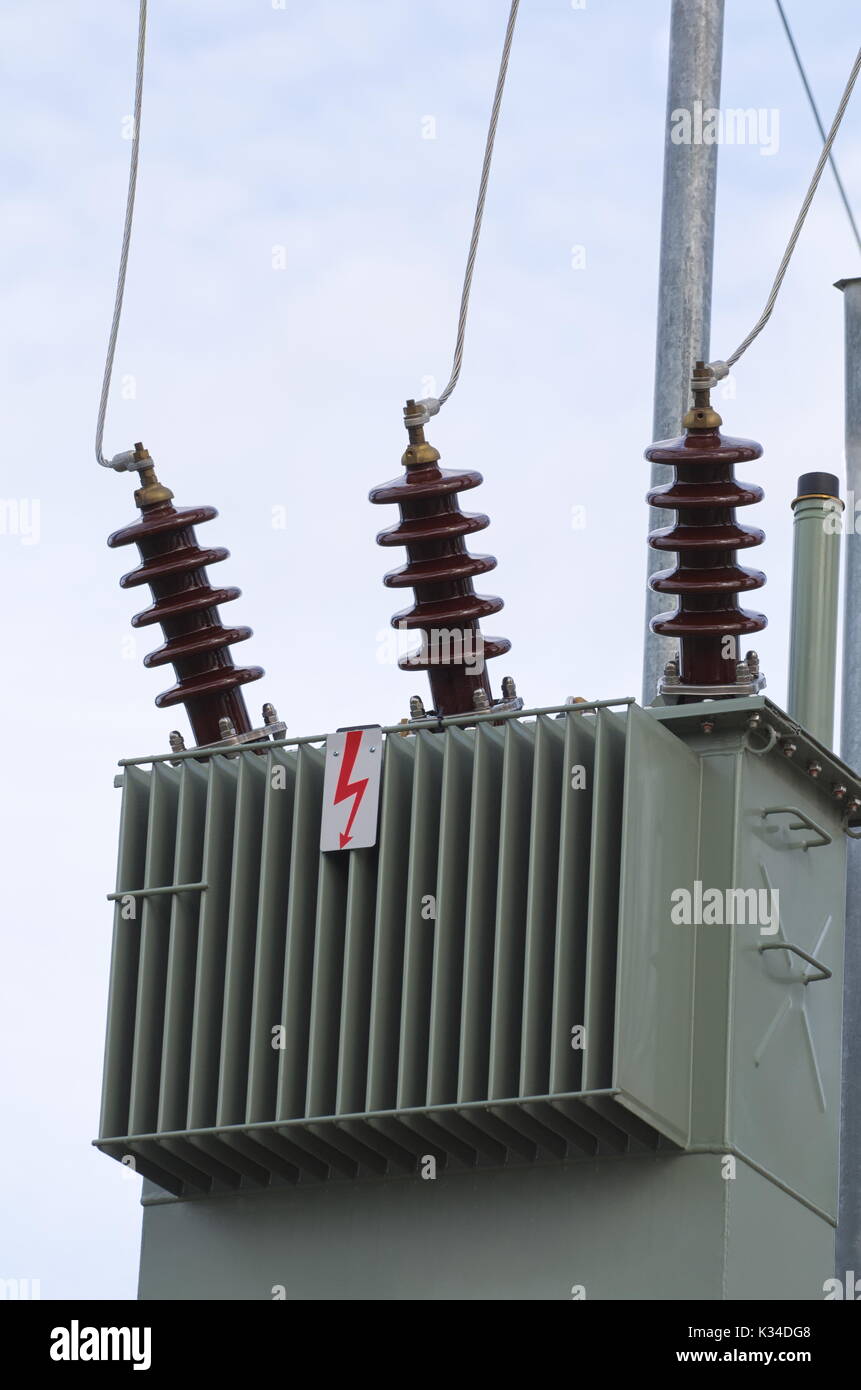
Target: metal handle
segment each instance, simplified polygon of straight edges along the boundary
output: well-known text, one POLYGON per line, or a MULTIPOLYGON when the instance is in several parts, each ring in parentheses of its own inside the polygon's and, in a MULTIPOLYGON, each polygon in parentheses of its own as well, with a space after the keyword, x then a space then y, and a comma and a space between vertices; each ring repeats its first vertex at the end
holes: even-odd
POLYGON ((762 813, 762 819, 778 814, 787 814, 797 816, 799 823, 788 826, 788 830, 797 830, 806 828, 814 832, 819 838, 815 840, 807 840, 791 847, 807 850, 811 848, 826 845, 832 843, 832 836, 822 827, 815 822, 804 812, 796 807, 779 806, 764 809, 762 813))
POLYGON ((833 973, 828 967, 796 945, 791 943, 775 942, 760 945, 758 949, 762 952, 772 950, 785 950, 798 956, 821 972, 808 978, 804 978, 803 983, 806 985, 810 983, 831 978, 833 973))
POLYGON ((176 894, 188 892, 205 892, 209 886, 207 882, 192 883, 157 886, 134 890, 130 889, 111 893, 106 895, 108 901, 121 901, 126 898, 144 898, 152 896, 176 894))

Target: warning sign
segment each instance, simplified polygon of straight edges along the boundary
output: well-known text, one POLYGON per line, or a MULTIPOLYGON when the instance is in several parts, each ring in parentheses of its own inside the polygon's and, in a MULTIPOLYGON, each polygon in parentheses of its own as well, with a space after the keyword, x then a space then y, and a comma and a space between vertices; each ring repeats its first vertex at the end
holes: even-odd
POLYGON ((320 849, 326 851, 371 847, 376 843, 382 757, 382 733, 380 725, 365 728, 340 731, 327 737, 325 753, 326 759, 320 849))

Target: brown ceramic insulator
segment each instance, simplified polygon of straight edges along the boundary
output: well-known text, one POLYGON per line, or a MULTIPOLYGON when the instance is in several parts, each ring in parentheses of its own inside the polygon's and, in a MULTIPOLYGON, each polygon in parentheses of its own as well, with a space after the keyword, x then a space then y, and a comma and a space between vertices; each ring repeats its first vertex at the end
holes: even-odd
POLYGON ((260 667, 235 668, 229 647, 252 636, 250 627, 223 627, 217 607, 238 597, 241 591, 236 587, 211 588, 206 567, 226 559, 230 553, 222 547, 200 549, 193 527, 217 517, 216 509, 206 506, 177 509, 167 500, 141 505, 142 519, 110 535, 107 545, 114 547, 137 543, 143 564, 120 579, 122 589, 148 584, 155 602, 131 620, 136 629, 160 623, 166 639, 163 645, 143 659, 146 668, 172 664, 178 678, 175 685, 155 699, 160 709, 184 703, 198 747, 217 742, 223 737, 219 721, 228 717, 236 733, 245 733, 253 729, 240 686, 260 678, 264 673, 260 667))
POLYGON ((488 516, 461 512, 457 494, 478 486, 484 480, 478 471, 440 469, 438 451, 426 442, 421 427, 410 427, 410 446, 403 455, 404 475, 370 491, 371 503, 398 503, 402 520, 379 533, 376 541, 383 546, 406 546, 408 562, 385 575, 384 584, 391 588, 414 588, 415 604, 393 616, 392 626, 425 633, 421 654, 400 657, 401 670, 427 669, 434 709, 441 716, 473 711, 476 691, 482 690, 493 702, 485 661, 510 650, 508 639, 483 636, 479 621, 504 607, 501 598, 476 594, 472 578, 496 568, 496 559, 490 555, 471 555, 466 549, 464 538, 489 526, 488 516))
POLYGON ((649 543, 655 549, 677 554, 676 566, 653 574, 649 585, 659 593, 679 596, 678 610, 660 614, 650 622, 653 632, 680 639, 679 673, 681 684, 726 685, 736 682, 736 663, 740 658, 738 639, 764 629, 767 621, 763 615, 739 608, 738 594, 759 588, 766 582, 764 573, 736 564, 736 552, 760 545, 765 537, 761 530, 737 523, 735 509, 761 501, 764 491, 756 485, 736 482, 733 466, 760 458, 763 448, 754 441, 722 436, 717 428, 689 429, 683 436, 654 444, 645 453, 648 460, 673 466, 676 480, 648 492, 647 501, 654 507, 676 510, 676 524, 650 532, 649 543), (727 636, 737 640, 727 644, 727 636))

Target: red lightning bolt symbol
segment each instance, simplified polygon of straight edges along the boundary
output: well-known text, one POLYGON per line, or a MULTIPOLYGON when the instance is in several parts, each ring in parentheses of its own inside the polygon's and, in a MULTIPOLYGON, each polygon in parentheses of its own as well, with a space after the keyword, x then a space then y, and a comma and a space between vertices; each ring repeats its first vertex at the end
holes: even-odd
POLYGON ((365 792, 369 779, 365 778, 352 783, 350 779, 362 743, 362 730, 355 730, 347 733, 344 750, 344 754, 334 799, 335 806, 352 795, 355 799, 344 831, 339 833, 340 847, 342 850, 351 839, 350 831, 365 792))

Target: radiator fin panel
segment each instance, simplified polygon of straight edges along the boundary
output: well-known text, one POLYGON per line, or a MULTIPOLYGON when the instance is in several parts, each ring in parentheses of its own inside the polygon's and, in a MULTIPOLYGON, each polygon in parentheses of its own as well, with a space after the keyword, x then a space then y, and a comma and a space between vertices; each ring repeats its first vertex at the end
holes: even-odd
POLYGON ((440 1164, 470 1167, 576 1158, 655 1147, 656 1133, 614 1100, 612 1078, 620 845, 627 719, 607 709, 389 736, 384 743, 379 838, 374 848, 322 854, 319 847, 326 748, 312 743, 260 751, 245 750, 125 768, 100 1145, 176 1195, 292 1182, 411 1172, 430 1155, 440 1164))

